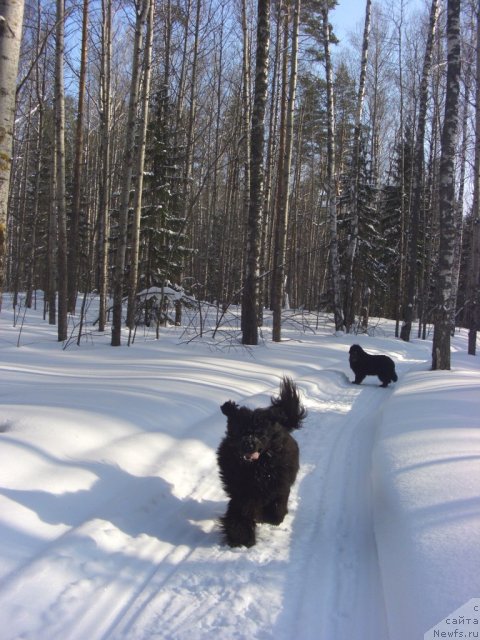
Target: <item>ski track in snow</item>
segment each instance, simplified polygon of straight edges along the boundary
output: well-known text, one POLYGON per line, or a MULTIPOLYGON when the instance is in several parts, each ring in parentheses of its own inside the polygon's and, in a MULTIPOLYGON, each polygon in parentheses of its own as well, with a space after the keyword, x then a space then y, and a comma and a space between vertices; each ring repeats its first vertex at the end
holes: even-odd
POLYGON ((291 545, 299 559, 291 564, 298 569, 295 576, 296 584, 297 606, 287 612, 290 619, 283 632, 281 623, 278 629, 279 637, 287 638, 300 637, 305 640, 320 638, 345 638, 354 637, 359 640, 377 638, 387 638, 386 622, 373 527, 370 479, 370 460, 377 422, 376 415, 392 390, 378 390, 370 385, 345 389, 343 395, 336 391, 334 401, 329 400, 332 389, 323 392, 320 384, 309 392, 318 408, 313 412, 304 443, 305 475, 299 488, 299 494, 308 496, 308 503, 301 501, 297 513, 291 545), (311 555, 302 557, 303 548, 309 548, 311 555), (356 403, 361 404, 352 415, 351 410, 356 403), (322 433, 320 437, 312 432, 317 429, 322 433), (318 599, 318 592, 329 596, 318 599))
MULTIPOLYGON (((166 437, 158 448, 159 433, 151 430, 115 435, 88 450, 75 452, 73 461, 65 463, 65 472, 94 477, 93 485, 67 495, 31 491, 31 495, 17 496, 14 490, 4 492, 38 513, 38 518, 59 530, 35 541, 37 552, 0 580, 0 610, 4 619, 17 619, 21 635, 2 638, 90 640, 134 639, 197 640, 212 636, 231 639, 328 640, 387 640, 388 636, 373 526, 370 479, 371 454, 381 408, 395 388, 379 389, 371 377, 361 386, 352 385, 344 372, 305 365, 296 378, 309 413, 302 430, 295 434, 301 450, 301 469, 291 497, 290 512, 280 527, 259 526, 257 545, 251 549, 230 549, 222 544, 216 522, 227 505, 219 480, 214 452, 225 426, 219 411, 203 414, 180 433, 180 440, 166 437), (128 456, 130 448, 146 456, 132 462, 128 456)), ((257 406, 278 390, 278 377, 271 375, 271 387, 261 393, 249 394, 249 387, 265 388, 266 370, 257 382, 248 380, 238 401, 257 406)), ((75 385, 74 377, 88 375, 79 370, 58 370, 65 384, 75 385)), ((182 377, 177 368, 178 383, 187 386, 196 380, 189 367, 182 377)), ((236 387, 241 371, 226 378, 224 396, 236 387)), ((107 375, 126 386, 129 372, 113 371, 107 375)), ((26 375, 57 374, 25 367, 26 375)), ((158 408, 145 403, 146 418, 158 408)), ((32 451, 32 455, 49 460, 45 451, 32 451)), ((212 378, 212 384, 219 385, 220 370, 212 378)), ((161 361, 155 364, 156 376, 163 365, 161 361)), ((167 366, 163 375, 171 377, 167 366)))

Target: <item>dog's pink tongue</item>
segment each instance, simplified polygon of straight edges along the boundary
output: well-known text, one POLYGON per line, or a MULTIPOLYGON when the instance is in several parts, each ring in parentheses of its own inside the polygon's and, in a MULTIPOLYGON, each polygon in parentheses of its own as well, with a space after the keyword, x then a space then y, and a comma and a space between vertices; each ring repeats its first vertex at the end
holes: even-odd
POLYGON ((248 460, 253 461, 255 461, 259 459, 260 455, 261 454, 257 451, 254 452, 248 455, 248 460))

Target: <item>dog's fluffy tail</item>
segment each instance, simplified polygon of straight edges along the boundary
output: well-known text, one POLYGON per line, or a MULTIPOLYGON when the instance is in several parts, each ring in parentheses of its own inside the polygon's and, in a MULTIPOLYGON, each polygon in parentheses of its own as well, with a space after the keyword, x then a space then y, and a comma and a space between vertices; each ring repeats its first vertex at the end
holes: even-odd
POLYGON ((294 382, 289 377, 284 377, 280 385, 280 392, 278 397, 272 397, 271 402, 273 411, 275 412, 275 419, 279 422, 289 431, 301 428, 303 419, 306 417, 306 410, 300 400, 300 396, 297 388, 294 382))

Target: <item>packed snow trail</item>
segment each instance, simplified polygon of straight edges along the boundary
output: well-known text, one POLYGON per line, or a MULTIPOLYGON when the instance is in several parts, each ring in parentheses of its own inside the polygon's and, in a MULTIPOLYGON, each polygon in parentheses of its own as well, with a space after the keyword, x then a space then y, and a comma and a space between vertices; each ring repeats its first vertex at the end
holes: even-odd
MULTIPOLYGON (((85 640, 203 640, 210 637, 264 640, 388 640, 373 525, 370 480, 372 447, 381 409, 395 391, 395 385, 381 390, 376 379, 369 378, 360 386, 352 385, 348 362, 349 338, 304 337, 301 341, 260 347, 253 355, 243 349, 227 355, 211 353, 207 347, 180 348, 173 337, 120 350, 98 347, 60 352, 55 342, 33 342, 21 349, 3 345, 0 372, 2 379, 0 530, 4 551, 0 560, 0 622, 3 640, 85 640), (302 430, 295 434, 300 446, 301 469, 291 497, 289 514, 280 527, 259 525, 257 545, 250 549, 231 549, 222 544, 217 523, 227 504, 218 476, 215 452, 226 427, 219 406, 228 398, 253 407, 266 405, 285 373, 297 381, 309 413, 302 430)), ((387 351, 395 344, 401 374, 420 352, 385 338, 375 341, 375 349, 387 351)))
POLYGON ((275 637, 311 639, 325 638, 386 639, 388 635, 373 527, 370 479, 371 454, 377 423, 376 415, 392 391, 367 384, 356 388, 344 377, 321 371, 315 383, 305 384, 311 414, 305 430, 300 439, 303 465, 303 477, 298 488, 298 502, 291 540, 293 558, 288 569, 291 597, 296 604, 285 609, 277 625, 275 637))
MULTIPOLYGON (((373 531, 369 479, 371 449, 376 422, 372 418, 390 392, 366 385, 362 388, 352 387, 343 373, 318 373, 314 382, 301 379, 297 382, 306 394, 305 400, 310 412, 303 431, 298 434, 302 454, 302 468, 292 499, 288 521, 281 528, 259 526, 259 542, 253 550, 231 550, 218 545, 218 531, 208 518, 212 508, 205 503, 209 491, 218 516, 223 512, 222 494, 212 490, 210 475, 202 478, 189 496, 191 504, 204 505, 205 547, 197 534, 180 525, 192 518, 188 503, 180 506, 176 515, 168 514, 157 535, 160 540, 167 540, 173 522, 175 531, 182 532, 174 547, 156 557, 157 567, 145 575, 139 587, 111 624, 106 637, 204 638, 214 633, 226 638, 340 639, 352 636, 358 640, 387 639, 385 619, 373 531), (265 607, 265 592, 269 597, 265 607), (352 414, 355 403, 359 405, 352 414)), ((266 401, 250 397, 245 401, 254 407, 266 401)), ((100 611, 109 603, 97 603, 100 611)))

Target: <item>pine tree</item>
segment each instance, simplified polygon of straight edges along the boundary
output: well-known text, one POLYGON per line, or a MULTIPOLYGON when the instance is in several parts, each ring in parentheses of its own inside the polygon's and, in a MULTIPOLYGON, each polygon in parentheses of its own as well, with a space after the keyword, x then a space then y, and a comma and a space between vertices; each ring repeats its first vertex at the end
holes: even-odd
MULTIPOLYGON (((364 137, 360 137, 356 168, 357 180, 355 192, 358 220, 353 220, 351 215, 352 207, 351 197, 353 193, 350 187, 351 175, 351 166, 347 165, 341 180, 341 196, 339 200, 339 231, 340 237, 339 252, 342 257, 341 264, 341 272, 346 273, 350 266, 350 256, 348 249, 353 229, 358 225, 358 236, 353 267, 356 285, 349 305, 345 299, 345 314, 351 306, 365 318, 366 314, 365 307, 366 299, 370 297, 375 300, 381 300, 385 281, 385 266, 383 258, 384 243, 379 222, 379 212, 378 201, 379 197, 375 183, 372 165, 366 150, 366 131, 364 137)), ((358 330, 359 326, 355 320, 356 312, 351 319, 350 331, 358 330)))
POLYGON ((179 279, 186 258, 190 252, 187 247, 186 222, 181 205, 182 176, 181 171, 184 158, 184 148, 176 146, 173 112, 174 108, 169 96, 168 87, 162 86, 156 93, 152 107, 152 118, 148 132, 148 147, 145 177, 145 193, 142 217, 141 240, 142 251, 139 271, 140 287, 144 289, 152 286, 161 287, 167 280, 180 285, 179 279))
POLYGON ((383 313, 388 317, 393 318, 397 317, 401 283, 401 266, 403 258, 403 240, 405 233, 402 212, 408 208, 408 194, 410 193, 412 177, 412 149, 410 129, 407 127, 401 141, 397 143, 391 169, 386 184, 382 187, 379 206, 380 226, 380 232, 383 247, 381 259, 384 267, 384 292, 383 313))

